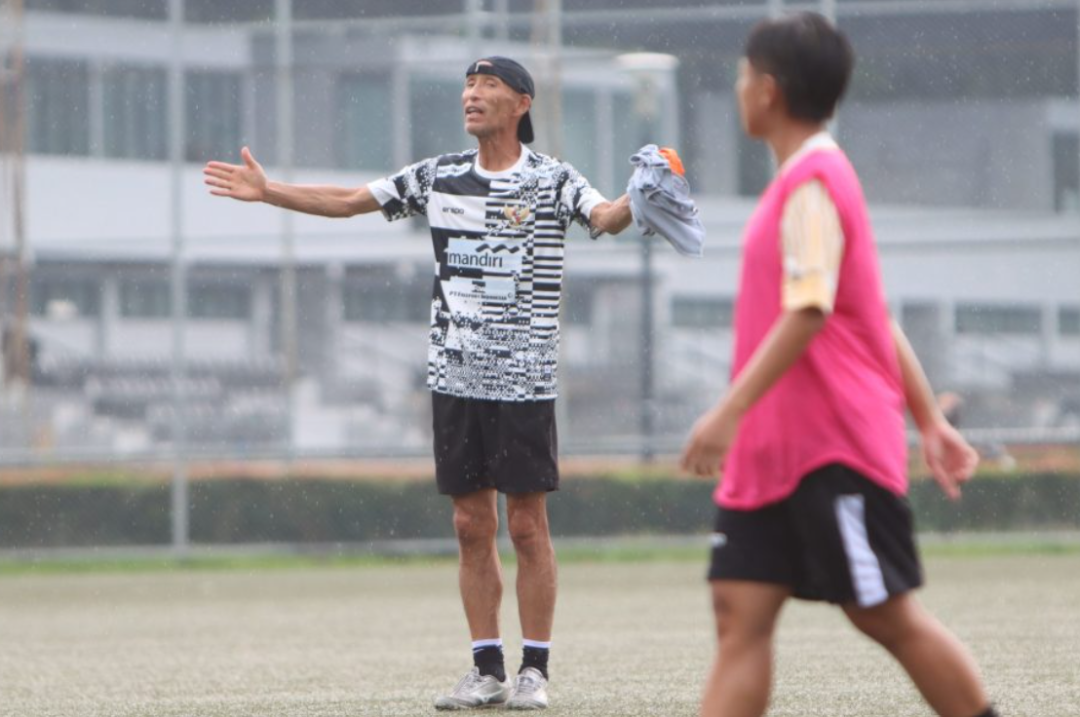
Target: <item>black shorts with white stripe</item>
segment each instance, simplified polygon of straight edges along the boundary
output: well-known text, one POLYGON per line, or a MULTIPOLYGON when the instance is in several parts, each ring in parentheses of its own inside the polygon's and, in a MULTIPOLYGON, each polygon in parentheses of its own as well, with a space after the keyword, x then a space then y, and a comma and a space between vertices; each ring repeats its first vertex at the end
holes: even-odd
POLYGON ((870 607, 923 585, 923 574, 914 539, 912 514, 907 499, 896 495, 844 465, 832 464, 804 476, 796 492, 784 500, 755 510, 743 511, 721 508, 717 517, 708 580, 738 580, 788 585, 796 598, 870 607))

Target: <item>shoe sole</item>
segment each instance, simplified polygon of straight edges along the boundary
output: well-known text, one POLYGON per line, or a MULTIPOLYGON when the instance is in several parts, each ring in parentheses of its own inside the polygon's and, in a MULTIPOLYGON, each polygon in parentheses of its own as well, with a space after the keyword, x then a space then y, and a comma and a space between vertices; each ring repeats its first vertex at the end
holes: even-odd
POLYGON ((512 711, 530 711, 547 709, 548 705, 547 704, 527 703, 515 703, 507 702, 505 705, 505 709, 512 711))
POLYGON ((492 709, 506 707, 507 701, 505 700, 494 702, 487 702, 480 705, 475 705, 441 704, 436 703, 434 708, 438 711, 462 711, 484 709, 492 709))

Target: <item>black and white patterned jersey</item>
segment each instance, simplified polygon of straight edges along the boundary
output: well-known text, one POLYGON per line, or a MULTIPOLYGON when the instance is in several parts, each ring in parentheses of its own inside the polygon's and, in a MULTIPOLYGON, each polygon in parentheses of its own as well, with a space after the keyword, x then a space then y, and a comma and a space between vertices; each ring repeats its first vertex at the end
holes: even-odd
POLYGON ((461 397, 505 401, 551 400, 557 393, 557 367, 559 348, 559 311, 563 271, 565 235, 573 220, 588 228, 588 218, 593 208, 606 200, 572 166, 523 147, 519 161, 507 171, 489 172, 480 167, 476 150, 438 156, 407 167, 396 174, 368 185, 389 221, 424 214, 431 230, 436 263, 432 302, 427 385, 435 391, 461 397))

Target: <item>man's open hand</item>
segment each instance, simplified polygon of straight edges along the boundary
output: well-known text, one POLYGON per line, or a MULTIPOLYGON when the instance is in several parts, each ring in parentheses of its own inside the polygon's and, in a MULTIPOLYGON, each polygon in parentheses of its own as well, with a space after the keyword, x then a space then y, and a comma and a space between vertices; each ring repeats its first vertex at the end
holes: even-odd
POLYGON ((211 187, 211 194, 249 202, 263 201, 266 192, 267 178, 262 166, 256 161, 248 148, 244 146, 241 151, 243 165, 237 165, 215 161, 208 162, 204 169, 204 182, 211 187))

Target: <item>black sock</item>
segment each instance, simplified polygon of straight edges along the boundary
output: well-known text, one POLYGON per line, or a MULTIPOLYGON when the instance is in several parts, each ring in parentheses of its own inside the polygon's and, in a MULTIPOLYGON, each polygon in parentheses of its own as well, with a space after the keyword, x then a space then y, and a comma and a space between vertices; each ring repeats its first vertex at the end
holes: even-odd
POLYGON ((523 649, 523 660, 521 668, 519 672, 531 666, 541 672, 545 679, 548 679, 548 661, 550 649, 537 647, 525 646, 523 649))
POLYGON ((489 645, 473 649, 474 664, 478 669, 480 675, 489 675, 493 676, 501 682, 506 681, 506 675, 503 652, 501 646, 495 645, 489 645))
POLYGON ((999 717, 998 713, 994 709, 993 707, 988 707, 985 711, 974 717, 999 717))

